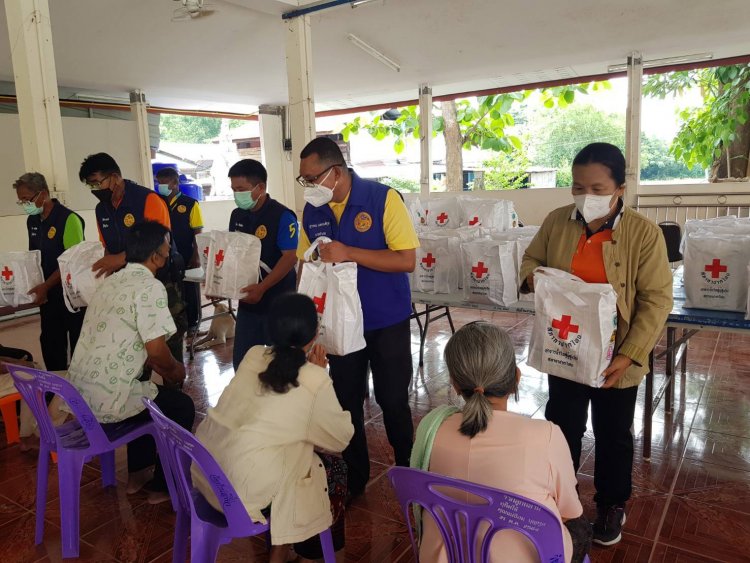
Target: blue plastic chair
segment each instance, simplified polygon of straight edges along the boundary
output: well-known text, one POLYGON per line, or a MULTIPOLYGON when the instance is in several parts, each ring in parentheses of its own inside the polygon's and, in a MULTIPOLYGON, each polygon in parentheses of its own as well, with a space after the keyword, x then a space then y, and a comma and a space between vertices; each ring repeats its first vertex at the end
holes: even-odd
POLYGON ((52 373, 24 366, 6 364, 17 389, 29 406, 38 423, 40 434, 40 444, 37 473, 35 544, 41 544, 44 533, 44 520, 50 452, 57 453, 58 465, 61 526, 62 530, 62 554, 65 559, 79 556, 79 516, 80 482, 84 464, 96 456, 100 458, 103 486, 116 486, 114 450, 145 434, 155 434, 153 422, 111 424, 104 428, 97 420, 81 395, 70 382, 52 373), (56 427, 52 423, 45 399, 46 392, 58 395, 66 402, 76 419, 56 427))
POLYGON ((409 509, 416 504, 432 516, 442 537, 450 563, 488 563, 490 559, 490 548, 492 539, 497 532, 504 529, 512 529, 526 536, 536 548, 543 563, 565 563, 564 547, 560 521, 548 508, 528 498, 500 490, 412 468, 394 467, 388 473, 409 529, 413 550, 418 561, 419 553, 409 509), (450 496, 449 490, 479 497, 482 501, 466 502, 450 496), (480 548, 477 555, 477 544, 480 548))
MULTIPOLYGON (((142 402, 150 412, 158 435, 157 444, 177 516, 173 552, 173 563, 182 563, 186 560, 187 538, 190 532, 191 560, 200 563, 213 563, 216 559, 219 547, 235 538, 254 536, 268 533, 270 529, 270 517, 267 524, 253 522, 228 478, 214 458, 193 435, 165 416, 153 401, 145 397, 142 402), (200 492, 192 486, 191 467, 193 463, 203 472, 217 499, 221 500, 223 513, 214 509, 200 492)), ((335 563, 335 555, 330 528, 319 534, 322 546, 324 562, 335 563)))

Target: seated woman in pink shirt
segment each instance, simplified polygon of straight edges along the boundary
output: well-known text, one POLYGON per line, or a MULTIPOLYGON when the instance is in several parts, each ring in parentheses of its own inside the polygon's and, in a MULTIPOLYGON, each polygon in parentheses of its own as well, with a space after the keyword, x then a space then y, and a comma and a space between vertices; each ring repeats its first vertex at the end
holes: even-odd
MULTIPOLYGON (((582 516, 582 508, 576 489, 576 480, 568 447, 561 430, 551 422, 533 419, 507 411, 508 397, 517 394, 520 372, 516 365, 513 345, 507 333, 494 325, 481 321, 468 324, 456 332, 445 347, 445 358, 452 386, 466 401, 462 411, 441 407, 427 415, 418 428, 411 465, 447 476, 481 484, 519 494, 546 506, 561 519, 566 561, 580 561, 588 550, 592 529, 582 516), (434 437, 430 450, 430 436, 434 437)), ((517 532, 504 530, 496 535, 491 544, 491 561, 533 562, 540 560, 531 542, 517 532)), ((440 534, 432 518, 428 514, 423 520, 420 561, 445 562, 447 557, 440 534)))

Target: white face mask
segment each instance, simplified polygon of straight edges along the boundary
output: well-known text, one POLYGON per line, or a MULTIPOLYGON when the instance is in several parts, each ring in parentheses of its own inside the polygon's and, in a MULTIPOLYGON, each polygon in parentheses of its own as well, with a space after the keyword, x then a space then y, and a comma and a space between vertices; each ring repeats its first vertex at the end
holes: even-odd
POLYGON ((603 195, 581 194, 573 196, 576 207, 587 223, 600 219, 608 215, 612 206, 611 204, 613 195, 603 195))
POLYGON ((330 202, 333 195, 333 190, 325 186, 317 184, 313 187, 305 188, 304 193, 304 197, 305 201, 315 207, 320 207, 330 202))

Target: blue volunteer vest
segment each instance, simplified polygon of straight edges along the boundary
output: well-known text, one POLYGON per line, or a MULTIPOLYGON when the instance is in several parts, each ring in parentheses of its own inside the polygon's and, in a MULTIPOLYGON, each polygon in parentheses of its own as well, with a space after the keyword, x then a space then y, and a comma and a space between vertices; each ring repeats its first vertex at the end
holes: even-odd
POLYGON ((195 233, 193 229, 190 225, 190 218, 193 208, 198 202, 194 199, 178 192, 177 196, 171 204, 170 198, 161 196, 169 210, 172 234, 178 250, 183 259, 185 264, 189 264, 194 252, 193 244, 195 239, 195 233))
POLYGON ((97 223, 107 252, 111 254, 117 254, 125 251, 125 236, 131 227, 144 221, 144 215, 146 200, 149 195, 154 192, 129 180, 125 180, 125 188, 122 201, 116 209, 110 204, 99 202, 95 209, 97 223))
MULTIPOLYGON (((382 250, 388 248, 385 237, 383 222, 386 198, 390 188, 377 182, 363 179, 350 170, 352 185, 348 201, 338 225, 332 211, 328 205, 317 207, 307 204, 303 213, 303 227, 308 238, 312 242, 320 236, 325 236, 349 246, 372 250, 382 250)), ((363 311, 365 331, 380 329, 402 322, 411 315, 411 296, 407 273, 391 273, 381 272, 362 266, 358 266, 358 289, 363 311)))
MULTIPOLYGON (((255 236, 261 240, 261 261, 272 270, 276 265, 283 254, 278 245, 278 233, 281 219, 285 212, 289 212, 296 216, 293 212, 277 201, 268 196, 260 209, 256 211, 236 208, 230 213, 229 232, 241 232, 255 236)), ((239 308, 250 312, 265 313, 273 300, 279 295, 286 292, 294 292, 296 287, 296 272, 293 267, 288 274, 266 292, 258 304, 239 303, 239 308)), ((261 279, 267 276, 266 272, 261 271, 261 279)))
MULTIPOLYGON (((96 205, 95 212, 97 223, 106 251, 110 254, 118 254, 125 251, 126 233, 135 225, 144 221, 146 200, 154 191, 139 185, 129 180, 125 180, 125 186, 123 198, 118 207, 114 208, 111 204, 100 202, 96 205)), ((156 278, 163 282, 180 281, 184 275, 185 267, 185 262, 178 251, 175 238, 171 236, 170 258, 166 265, 156 273, 156 278)))
MULTIPOLYGON (((85 223, 79 215, 61 204, 53 198, 55 204, 47 218, 43 220, 41 214, 27 217, 27 227, 29 239, 29 250, 41 250, 41 264, 45 280, 49 278, 59 267, 57 259, 65 251, 64 244, 64 233, 67 220, 72 213, 80 219, 85 230, 85 223)), ((62 287, 59 283, 50 291, 62 295, 62 287)))

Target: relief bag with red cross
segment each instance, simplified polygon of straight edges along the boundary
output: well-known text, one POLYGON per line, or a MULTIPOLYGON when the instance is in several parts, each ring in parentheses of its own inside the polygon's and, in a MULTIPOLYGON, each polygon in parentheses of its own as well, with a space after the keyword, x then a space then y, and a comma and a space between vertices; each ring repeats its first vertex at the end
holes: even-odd
POLYGON ((688 233, 684 247, 684 265, 685 307, 746 312, 748 296, 748 265, 750 261, 750 234, 733 229, 719 228, 712 228, 711 232, 703 229, 688 233))
POLYGON ((34 295, 28 295, 28 291, 44 281, 41 265, 41 253, 37 250, 31 251, 18 251, 0 252, 0 306, 8 306, 15 307, 32 303, 34 299, 34 295))
POLYGON ((605 382, 601 375, 611 362, 614 352, 617 323, 616 293, 610 284, 587 283, 567 272, 550 268, 538 268, 534 274, 535 304, 535 316, 529 349, 528 364, 539 371, 594 387, 600 387, 605 382))
POLYGON ((366 344, 364 337, 364 320, 359 295, 357 289, 357 264, 353 262, 333 264, 322 262, 317 256, 317 247, 322 242, 331 242, 327 237, 320 237, 314 241, 306 252, 298 289, 299 293, 307 295, 312 299, 317 309, 319 321, 319 331, 317 343, 322 345, 329 354, 342 356, 363 349, 366 344))
POLYGON ((98 278, 92 268, 95 263, 104 256, 104 248, 102 244, 98 241, 83 241, 69 248, 58 257, 58 261, 65 305, 70 312, 76 312, 81 308, 87 306, 101 283, 105 281, 106 277, 102 276, 98 278))

